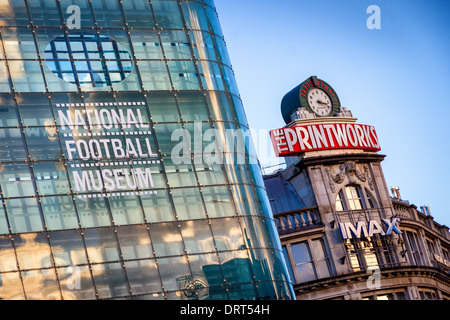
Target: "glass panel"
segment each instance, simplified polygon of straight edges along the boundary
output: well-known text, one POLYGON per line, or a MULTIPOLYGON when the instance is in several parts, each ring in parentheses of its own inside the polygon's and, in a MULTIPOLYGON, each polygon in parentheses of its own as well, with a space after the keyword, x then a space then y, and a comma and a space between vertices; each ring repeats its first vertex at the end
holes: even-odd
POLYGON ((119 253, 117 241, 116 236, 114 230, 110 229, 100 228, 94 229, 86 229, 84 232, 84 237, 88 256, 91 263, 104 262, 111 261, 115 261, 119 260, 119 253))
POLYGON ((10 28, 3 28, 2 33, 2 37, 5 49, 7 59, 36 59, 38 58, 34 39, 33 34, 30 29, 26 28, 18 28, 12 27, 10 28))
MULTIPOLYGON (((0 61, 0 92, 9 93, 12 91, 10 86, 9 79, 9 73, 7 69, 6 62, 4 61, 0 61)), ((2 112, 2 109, 0 109, 0 112, 2 112)), ((1 24, 1 19, 0 22, 1 24)))
POLYGON ((219 65, 215 62, 207 61, 200 61, 200 63, 198 64, 201 77, 200 77, 204 88, 208 90, 214 90, 225 91, 223 79, 219 65))
POLYGON ((185 31, 167 30, 163 30, 161 33, 161 40, 164 51, 166 58, 171 59, 184 59, 186 60, 191 59, 192 55, 189 42, 185 31))
POLYGON ((32 160, 57 160, 62 158, 62 152, 59 138, 56 126, 48 125, 44 128, 31 128, 25 129, 25 135, 27 143, 28 150, 32 160))
POLYGON ((136 195, 123 195, 119 197, 113 197, 109 198, 110 207, 114 221, 115 225, 121 225, 142 223, 144 222, 143 218, 143 214, 141 206, 136 195))
MULTIPOLYGON (((49 26, 56 27, 61 26, 61 19, 56 1, 28 0, 28 6, 31 16, 33 23, 33 25, 41 27, 45 26, 49 26)), ((62 7, 62 11, 65 12, 66 7, 62 7)))
POLYGON ((2 191, 5 197, 13 197, 34 196, 35 192, 28 164, 2 164, 0 167, 0 182, 2 189, 2 191))
POLYGON ((175 99, 174 95, 170 93, 152 93, 147 98, 151 116, 153 121, 160 122, 176 122, 181 120, 178 113, 178 108, 175 99))
POLYGON ((27 9, 24 0, 16 0, 14 1, 2 1, 0 13, 0 26, 24 26, 29 25, 29 21, 27 9))
POLYGON ((158 222, 171 221, 175 220, 168 192, 164 190, 158 190, 156 194, 150 195, 141 195, 141 199, 147 221, 148 222, 158 222))
POLYGON ((136 261, 132 261, 126 262, 126 270, 128 281, 130 285, 133 294, 138 294, 156 292, 162 292, 161 283, 158 272, 156 264, 154 260, 140 260, 136 261))
POLYGON ((56 267, 57 266, 70 266, 86 264, 87 263, 85 247, 82 238, 80 231, 70 230, 60 231, 51 232, 49 237, 56 267))
POLYGON ((209 225, 207 221, 186 221, 181 223, 181 231, 182 235, 186 248, 188 254, 207 252, 214 252, 214 245, 212 236, 211 231, 209 225))
POLYGON ((33 170, 36 181, 37 186, 40 195, 49 195, 66 194, 70 192, 70 188, 68 179, 66 171, 63 162, 38 162, 33 165, 33 170))
POLYGON ((121 28, 125 26, 125 22, 123 21, 122 12, 118 0, 95 0, 91 2, 94 10, 94 14, 99 27, 110 28, 121 28))
POLYGON ((216 92, 207 92, 206 96, 208 101, 208 103, 212 117, 215 120, 232 121, 236 121, 236 116, 233 110, 233 103, 231 98, 222 92, 216 92))
POLYGON ((245 244, 240 226, 238 220, 233 218, 226 218, 222 219, 211 219, 211 227, 214 238, 218 251, 237 250, 241 250, 245 248, 245 244))
POLYGON ((12 60, 14 61, 9 61, 10 72, 14 88, 15 88, 16 92, 45 92, 46 90, 44 82, 40 65, 41 64, 37 61, 12 60))
POLYGON ((149 1, 145 0, 129 0, 122 3, 125 16, 127 22, 129 27, 138 28, 155 28, 155 23, 151 9, 149 3, 149 1))
POLYGON ((14 235, 14 241, 18 263, 21 270, 31 269, 38 268, 48 268, 52 266, 52 261, 50 247, 46 234, 40 233, 27 233, 29 234, 14 235))
MULTIPOLYGON (((12 95, 11 95, 4 94, 0 95, 0 127, 15 127, 19 125, 19 117, 15 103, 12 95)), ((2 141, 2 145, 3 147, 3 143, 2 141)))
POLYGON ((210 218, 216 217, 235 216, 236 214, 232 201, 229 189, 225 186, 220 186, 216 187, 204 187, 201 189, 205 204, 208 215, 210 218))
POLYGON ((214 61, 218 59, 217 58, 212 38, 211 34, 208 32, 193 31, 191 38, 195 55, 201 60, 210 60, 214 61))
MULTIPOLYGON (((49 127, 49 131, 53 123, 53 114, 52 110, 50 106, 50 102, 47 95, 41 94, 25 94, 17 96, 17 101, 19 108, 20 116, 24 126, 36 126, 49 127)), ((53 138, 55 132, 51 131, 53 138)))
MULTIPOLYGON (((1 146, 0 151, 0 161, 23 161, 27 159, 27 155, 22 135, 20 129, 0 129, 0 142, 1 146)), ((2 171, 3 165, 0 164, 0 174, 2 171)))
POLYGON ((153 257, 152 248, 149 235, 149 231, 145 225, 138 225, 136 226, 122 226, 117 228, 117 234, 122 255, 124 260, 135 259, 141 259, 153 257))
POLYGON ((84 198, 76 197, 76 205, 81 222, 83 227, 88 227, 110 226, 111 224, 110 218, 107 206, 104 198, 84 198))
POLYGON ((182 187, 193 186, 197 185, 197 181, 195 173, 192 164, 176 164, 172 163, 171 158, 164 158, 164 161, 163 161, 169 184, 172 187, 182 187))
POLYGON ((155 256, 159 257, 163 256, 178 255, 184 253, 181 235, 177 224, 173 223, 162 223, 160 224, 153 224, 149 226, 151 239, 155 253, 155 256))
MULTIPOLYGON (((8 224, 4 210, 3 206, 0 206, 0 234, 5 234, 9 233, 8 224)), ((2 271, 1 262, 0 264, 0 272, 2 271)))
POLYGON ((175 189, 172 191, 172 195, 175 207, 177 213, 178 219, 182 220, 201 219, 206 218, 199 190, 197 189, 187 188, 189 189, 175 189))
POLYGON ((200 89, 200 86, 198 78, 198 74, 194 64, 192 61, 169 61, 168 64, 169 70, 174 87, 175 90, 196 90, 200 89))
POLYGON ((142 60, 138 62, 138 66, 144 88, 146 90, 170 90, 172 89, 170 80, 165 63, 162 61, 148 61, 142 60))
POLYGON ((16 271, 18 269, 16 257, 12 241, 10 236, 0 236, 0 250, 1 254, 0 265, 0 272, 16 271))
POLYGON ((199 181, 200 185, 222 185, 226 184, 226 175, 225 170, 223 166, 218 164, 213 164, 209 165, 205 164, 195 164, 195 168, 199 181))
POLYGON ((44 228, 42 220, 37 201, 37 199, 33 198, 28 198, 26 199, 20 199, 6 200, 6 208, 11 227, 13 233, 32 232, 43 231, 44 228))
POLYGON ((58 197, 44 197, 40 198, 45 221, 48 230, 53 230, 70 229, 79 227, 78 221, 73 202, 72 197, 68 196, 62 196, 58 197))
MULTIPOLYGON (((175 152, 181 148, 181 146, 185 147, 190 142, 190 138, 187 134, 187 130, 184 130, 180 124, 164 124, 155 124, 155 130, 158 143, 160 149, 162 154, 171 155, 174 151, 174 154, 178 155, 175 152)), ((185 152, 185 148, 181 151, 185 152)))
POLYGON ((325 252, 324 244, 322 239, 318 239, 316 240, 312 240, 311 243, 311 252, 313 257, 314 257, 316 269, 319 278, 329 277, 330 275, 327 259, 325 252))
POLYGON ((131 30, 130 33, 131 39, 136 57, 138 59, 162 59, 163 57, 161 47, 158 36, 156 31, 148 30, 131 30))
POLYGON ((181 5, 186 22, 187 26, 191 29, 209 31, 208 21, 207 20, 205 11, 202 4, 194 2, 182 2, 181 5))
POLYGON ((336 207, 336 211, 343 211, 344 209, 344 203, 342 197, 342 191, 341 191, 337 194, 336 199, 336 203, 335 201, 336 207))
MULTIPOLYGON (((23 300, 25 299, 23 290, 22 281, 20 276, 18 272, 8 273, 0 274, 0 300, 23 300)), ((0 22, 1 24, 1 19, 0 22)))
POLYGON ((316 279, 316 276, 313 267, 311 263, 303 263, 305 264, 296 265, 296 270, 298 277, 299 278, 301 282, 305 282, 316 279))
POLYGON ((308 246, 306 242, 300 243, 292 245, 291 248, 292 255, 296 266, 296 274, 298 279, 302 282, 304 282, 316 279, 316 275, 312 263, 311 254, 310 254, 308 246))
POLYGON ((223 38, 223 34, 218 17, 217 13, 216 13, 215 9, 214 9, 210 7, 207 7, 205 8, 207 17, 211 31, 223 38))
POLYGON ((283 252, 284 258, 286 262, 289 273, 290 278, 293 283, 295 283, 295 278, 293 272, 292 267, 289 256, 287 248, 284 244, 282 248, 283 252))
POLYGON ((183 29, 184 25, 179 6, 178 2, 174 1, 160 0, 153 0, 152 5, 156 19, 157 27, 164 29, 183 29))
POLYGON ((100 264, 92 265, 92 272, 94 279, 95 284, 98 294, 98 298, 103 299, 114 297, 124 296, 129 294, 129 290, 125 276, 125 272, 123 268, 121 263, 110 263, 108 264, 100 264))
POLYGON ((54 269, 43 269, 39 270, 34 270, 26 271, 22 272, 22 278, 26 296, 28 300, 60 300, 61 296, 54 269))
POLYGON ((205 121, 210 120, 206 103, 206 99, 202 93, 181 92, 177 94, 180 111, 184 121, 205 121))
POLYGON ((182 290, 186 288, 190 283, 191 275, 189 268, 188 263, 185 256, 179 257, 158 259, 158 266, 163 286, 165 291, 182 290))
POLYGON ((358 210, 363 208, 359 191, 356 187, 352 186, 346 186, 345 189, 347 197, 348 203, 349 201, 350 210, 358 210))
POLYGON ((89 266, 69 266, 71 267, 59 268, 57 269, 62 295, 64 300, 91 300, 96 299, 95 290, 93 283, 89 266))
POLYGON ((74 5, 80 7, 80 15, 81 19, 80 26, 82 28, 89 28, 93 26, 94 26, 94 21, 91 10, 90 5, 88 0, 60 0, 61 7, 66 23, 67 23, 68 18, 69 18, 73 15, 72 11, 68 10, 69 6, 74 5))

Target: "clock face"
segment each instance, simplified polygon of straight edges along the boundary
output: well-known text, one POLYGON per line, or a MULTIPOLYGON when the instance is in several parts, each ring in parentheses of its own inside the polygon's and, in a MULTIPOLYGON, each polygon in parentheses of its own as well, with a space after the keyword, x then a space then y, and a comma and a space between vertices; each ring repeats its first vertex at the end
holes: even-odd
POLYGON ((308 91, 307 96, 307 101, 309 106, 313 112, 320 116, 327 116, 331 114, 333 110, 333 104, 330 98, 327 93, 323 90, 319 88, 313 88, 308 91))

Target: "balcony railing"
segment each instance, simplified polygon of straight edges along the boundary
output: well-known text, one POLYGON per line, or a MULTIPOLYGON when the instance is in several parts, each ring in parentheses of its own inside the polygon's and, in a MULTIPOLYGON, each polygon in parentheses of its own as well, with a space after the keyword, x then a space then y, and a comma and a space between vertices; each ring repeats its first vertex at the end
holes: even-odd
POLYGON ((299 210, 286 212, 274 215, 274 220, 280 235, 318 226, 323 226, 318 212, 317 207, 309 207, 307 208, 303 208, 299 210))

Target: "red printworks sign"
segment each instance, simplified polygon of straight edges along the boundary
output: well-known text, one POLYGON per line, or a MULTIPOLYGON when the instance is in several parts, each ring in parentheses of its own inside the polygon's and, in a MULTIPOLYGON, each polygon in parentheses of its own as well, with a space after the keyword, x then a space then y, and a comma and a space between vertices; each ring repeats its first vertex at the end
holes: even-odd
POLYGON ((312 151, 339 149, 358 149, 370 152, 376 152, 381 150, 376 132, 373 126, 349 123, 323 123, 319 124, 310 124, 283 128, 270 131, 271 140, 276 153, 278 157, 298 155, 305 152, 312 151))

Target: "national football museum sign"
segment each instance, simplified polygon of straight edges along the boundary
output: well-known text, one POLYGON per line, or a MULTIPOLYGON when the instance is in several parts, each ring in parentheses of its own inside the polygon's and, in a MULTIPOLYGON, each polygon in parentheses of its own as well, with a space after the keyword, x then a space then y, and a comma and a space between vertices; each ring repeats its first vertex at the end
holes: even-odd
MULTIPOLYGON (((63 136, 69 138, 65 143, 68 165, 72 168, 81 168, 81 171, 73 171, 72 175, 76 192, 90 192, 89 197, 96 196, 106 197, 107 193, 93 194, 91 192, 100 192, 104 190, 108 192, 116 191, 127 190, 148 189, 154 187, 151 170, 147 165, 160 163, 158 156, 152 149, 150 137, 152 133, 149 124, 145 122, 140 109, 132 109, 127 106, 145 106, 145 102, 115 102, 113 103, 101 103, 57 104, 56 106, 65 110, 58 110, 59 121, 63 136), (90 160, 106 160, 96 164, 84 162, 90 160), (78 133, 80 129, 89 130, 89 133, 78 133), (132 168, 119 168, 125 165, 131 165, 132 168), (93 165, 97 165, 100 169, 92 170, 93 165), (81 159, 76 164, 72 163, 74 159, 81 159), (121 130, 109 131, 114 128, 121 130), (130 129, 128 132, 122 129, 130 129), (68 133, 63 133, 68 129, 68 133)), ((125 194, 142 194, 138 191, 132 191, 125 194)))

